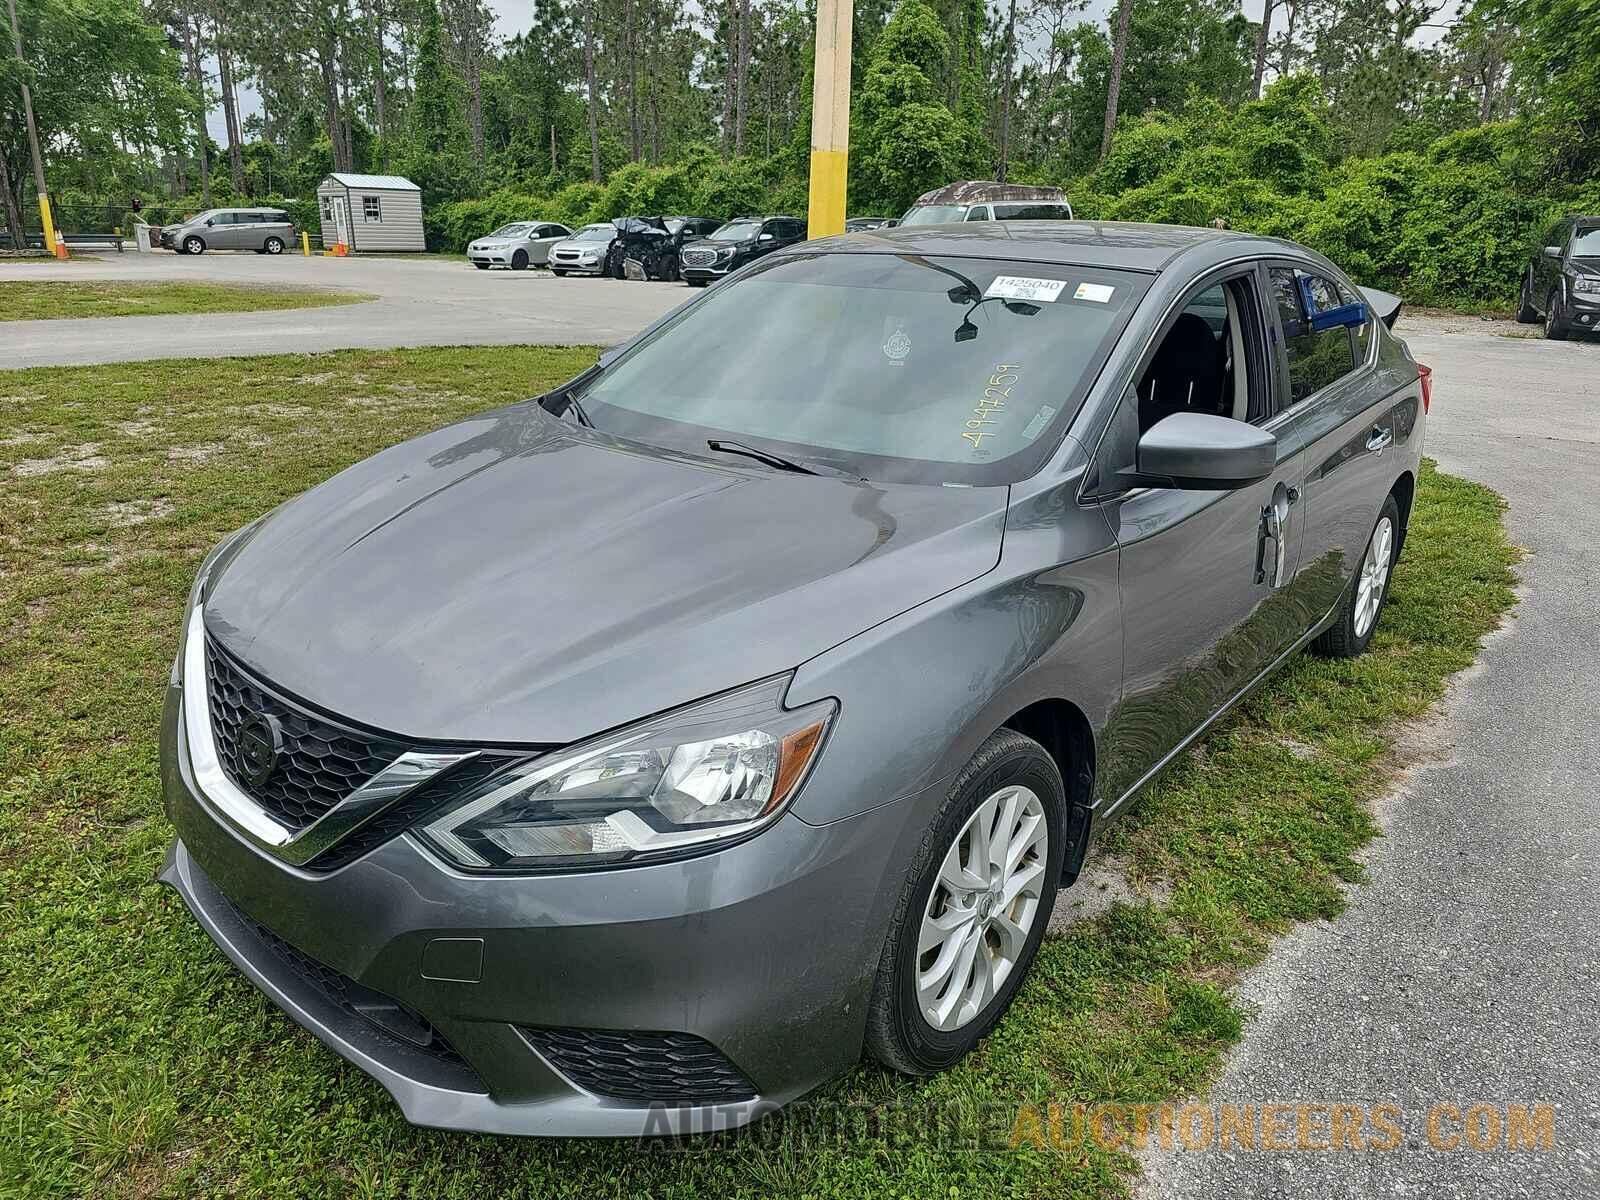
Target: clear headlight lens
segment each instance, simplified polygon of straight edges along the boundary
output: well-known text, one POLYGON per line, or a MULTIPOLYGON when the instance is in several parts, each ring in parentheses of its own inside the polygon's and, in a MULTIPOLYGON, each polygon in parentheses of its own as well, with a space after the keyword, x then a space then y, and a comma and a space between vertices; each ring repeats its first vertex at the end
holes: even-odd
POLYGON ((776 818, 798 790, 817 755, 837 707, 831 700, 789 712, 780 707, 788 679, 769 680, 661 717, 587 744, 538 759, 490 781, 485 792, 429 822, 420 831, 425 840, 453 863, 469 870, 513 870, 610 863, 667 855, 748 835, 776 818))
POLYGON ((1573 280, 1573 288, 1574 292, 1589 294, 1600 294, 1600 277, 1579 276, 1573 280))

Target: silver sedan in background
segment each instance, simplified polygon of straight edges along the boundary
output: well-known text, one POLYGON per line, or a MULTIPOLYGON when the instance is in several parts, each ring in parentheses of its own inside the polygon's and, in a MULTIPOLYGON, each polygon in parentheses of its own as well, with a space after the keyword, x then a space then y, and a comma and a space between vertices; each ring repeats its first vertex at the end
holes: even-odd
POLYGON ((493 266, 503 266, 515 270, 548 265, 552 246, 571 235, 571 230, 563 224, 529 221, 508 224, 469 244, 468 256, 474 267, 484 271, 493 266))
POLYGON ((558 276, 569 274, 603 274, 608 249, 617 232, 612 221, 587 225, 553 247, 549 263, 552 273, 558 276))

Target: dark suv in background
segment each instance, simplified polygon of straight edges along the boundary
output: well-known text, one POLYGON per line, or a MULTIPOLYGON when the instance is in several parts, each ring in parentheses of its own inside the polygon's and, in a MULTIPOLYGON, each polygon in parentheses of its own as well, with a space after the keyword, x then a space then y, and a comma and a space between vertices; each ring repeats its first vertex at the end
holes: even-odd
POLYGON ((742 217, 731 220, 701 241, 684 248, 681 255, 681 277, 691 286, 702 287, 757 258, 805 239, 807 234, 806 223, 787 214, 762 217, 742 217))
POLYGON ((1530 324, 1543 320, 1546 338, 1562 340, 1571 334, 1600 331, 1600 216, 1568 216, 1547 229, 1523 277, 1517 316, 1519 322, 1530 324))

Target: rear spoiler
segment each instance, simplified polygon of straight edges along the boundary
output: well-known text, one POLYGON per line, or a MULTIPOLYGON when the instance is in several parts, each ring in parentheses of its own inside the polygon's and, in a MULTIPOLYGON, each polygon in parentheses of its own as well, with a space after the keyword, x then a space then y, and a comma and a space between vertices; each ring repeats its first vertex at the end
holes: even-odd
POLYGON ((1402 301, 1400 297, 1375 288, 1363 287, 1359 289, 1374 312, 1388 328, 1392 329, 1401 311, 1402 301))

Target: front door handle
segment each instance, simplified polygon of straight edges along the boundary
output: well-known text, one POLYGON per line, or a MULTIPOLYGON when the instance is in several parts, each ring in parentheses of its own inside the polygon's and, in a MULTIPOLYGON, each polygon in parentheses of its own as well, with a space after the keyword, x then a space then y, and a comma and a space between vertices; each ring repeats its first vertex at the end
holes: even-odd
POLYGON ((1391 429, 1384 427, 1374 427, 1366 443, 1367 450, 1380 454, 1386 448, 1392 444, 1394 435, 1391 429))

